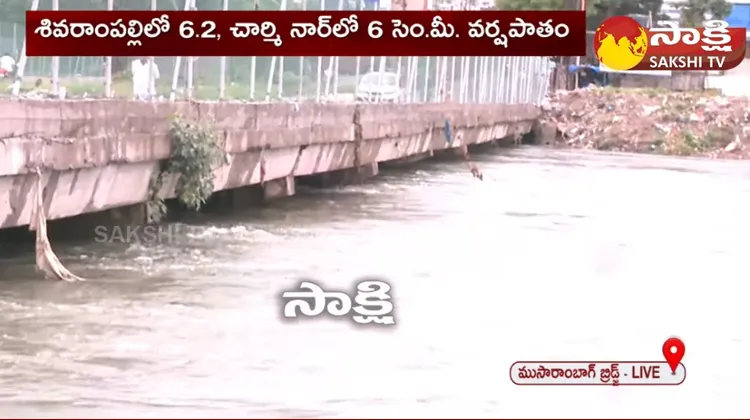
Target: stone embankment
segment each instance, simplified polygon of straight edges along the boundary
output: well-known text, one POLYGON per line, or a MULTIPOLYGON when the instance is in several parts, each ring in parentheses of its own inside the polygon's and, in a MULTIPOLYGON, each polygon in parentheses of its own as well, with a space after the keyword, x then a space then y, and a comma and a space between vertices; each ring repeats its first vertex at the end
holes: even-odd
POLYGON ((558 131, 553 142, 557 146, 599 150, 689 156, 698 156, 723 159, 750 159, 750 97, 726 97, 707 92, 676 92, 648 89, 640 90, 634 89, 594 88, 572 91, 561 91, 553 94, 543 108, 542 126, 549 131, 555 126, 558 131))

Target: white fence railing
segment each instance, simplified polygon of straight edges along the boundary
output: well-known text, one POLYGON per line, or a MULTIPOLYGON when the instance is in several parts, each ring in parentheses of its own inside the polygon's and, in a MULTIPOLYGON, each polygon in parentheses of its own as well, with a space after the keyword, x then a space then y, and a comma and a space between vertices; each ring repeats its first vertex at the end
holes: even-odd
MULTIPOLYGON (((400 91, 398 101, 427 102, 453 101, 463 103, 522 103, 539 104, 546 94, 553 66, 547 57, 364 57, 158 57, 153 59, 161 77, 154 81, 153 99, 218 99, 260 101, 275 100, 355 100, 362 77, 367 73, 394 74, 400 91)), ((19 62, 23 61, 20 94, 32 92, 55 95, 65 92, 66 97, 134 97, 130 63, 138 57, 113 58, 111 62, 105 57, 31 57, 21 61, 25 28, 22 24, 0 22, 0 54, 9 53, 19 62)), ((274 0, 275 8, 283 10, 324 8, 332 2, 341 10, 348 10, 358 3, 358 11, 370 8, 361 0, 304 0, 298 1, 274 0)), ((249 1, 223 0, 223 10, 240 10, 247 7, 249 1)), ((0 95, 10 95, 12 78, 0 79, 0 95)), ((172 9, 194 6, 194 0, 173 0, 172 9)), ((111 0, 109 5, 119 11, 122 0, 111 0)), ((62 0, 60 8, 73 7, 74 3, 62 0)), ((152 0, 152 7, 163 5, 152 0)))

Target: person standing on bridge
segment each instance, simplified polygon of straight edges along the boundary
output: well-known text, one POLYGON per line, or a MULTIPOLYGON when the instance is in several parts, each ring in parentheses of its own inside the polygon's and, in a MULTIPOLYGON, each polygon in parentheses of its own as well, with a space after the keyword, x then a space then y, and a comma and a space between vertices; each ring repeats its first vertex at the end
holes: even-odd
POLYGON ((133 94, 136 99, 141 99, 143 100, 150 99, 154 96, 156 91, 155 86, 155 82, 160 76, 158 67, 155 62, 154 62, 144 57, 132 62, 131 66, 133 89, 133 94))
POLYGON ((16 60, 9 54, 11 53, 5 52, 0 58, 0 78, 4 78, 12 76, 15 71, 16 64, 16 60))

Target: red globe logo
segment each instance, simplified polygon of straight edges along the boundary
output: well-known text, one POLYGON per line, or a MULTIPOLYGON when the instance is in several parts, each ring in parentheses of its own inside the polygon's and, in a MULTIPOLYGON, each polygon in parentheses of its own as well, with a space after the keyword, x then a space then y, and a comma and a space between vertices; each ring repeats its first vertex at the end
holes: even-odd
POLYGON ((648 48, 648 37, 645 30, 635 19, 624 16, 616 16, 607 19, 598 27, 594 36, 594 52, 601 63, 610 69, 624 71, 636 67, 644 58, 648 48))

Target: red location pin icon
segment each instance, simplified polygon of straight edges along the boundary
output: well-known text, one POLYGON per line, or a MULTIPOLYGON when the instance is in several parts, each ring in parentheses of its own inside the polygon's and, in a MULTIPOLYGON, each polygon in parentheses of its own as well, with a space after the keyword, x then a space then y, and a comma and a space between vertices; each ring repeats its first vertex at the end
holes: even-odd
POLYGON ((676 374, 676 370, 684 356, 685 352, 685 346, 681 339, 674 337, 670 337, 672 338, 667 339, 663 345, 663 354, 672 371, 672 375, 676 374))

